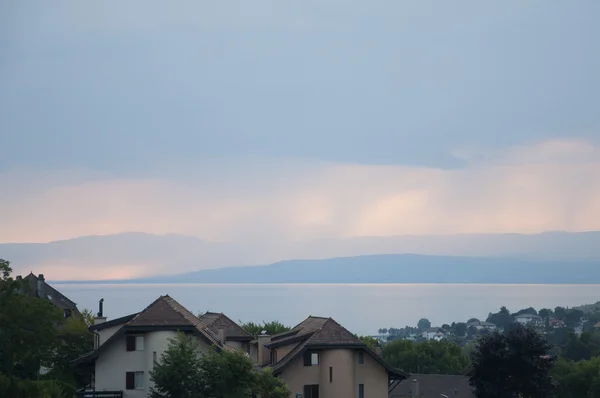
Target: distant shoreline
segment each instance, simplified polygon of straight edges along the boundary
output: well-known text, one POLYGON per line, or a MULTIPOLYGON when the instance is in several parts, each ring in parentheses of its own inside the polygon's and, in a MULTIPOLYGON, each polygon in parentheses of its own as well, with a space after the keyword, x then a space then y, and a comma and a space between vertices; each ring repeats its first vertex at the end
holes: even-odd
POLYGON ((541 283, 523 282, 476 282, 472 281, 468 282, 437 282, 433 281, 421 282, 346 282, 342 281, 336 282, 329 281, 325 282, 295 282, 291 281, 273 282, 193 282, 171 281, 158 281, 154 280, 150 281, 128 280, 101 280, 99 281, 46 281, 50 284, 59 285, 113 285, 117 284, 122 285, 132 284, 147 285, 159 284, 178 285, 318 285, 415 285, 566 285, 600 285, 600 282, 566 282, 562 283, 554 282, 541 283))

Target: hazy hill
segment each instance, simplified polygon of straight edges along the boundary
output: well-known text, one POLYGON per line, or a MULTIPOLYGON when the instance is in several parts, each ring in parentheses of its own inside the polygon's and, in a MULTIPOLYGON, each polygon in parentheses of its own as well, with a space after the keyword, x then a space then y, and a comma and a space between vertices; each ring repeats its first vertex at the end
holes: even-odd
POLYGON ((554 232, 534 235, 507 234, 435 236, 362 237, 345 239, 323 239, 290 243, 284 242, 212 243, 194 237, 179 235, 167 235, 159 236, 142 233, 127 233, 103 236, 90 236, 47 243, 30 243, 0 244, 0 257, 10 260, 17 273, 35 272, 42 273, 53 279, 108 279, 180 273, 231 266, 243 266, 272 263, 283 260, 296 259, 321 259, 392 253, 473 257, 511 257, 555 261, 561 260, 580 261, 600 260, 600 232, 572 233, 554 232))
POLYGON ((600 283, 600 261, 577 261, 524 259, 439 256, 409 255, 389 254, 315 260, 290 260, 263 266, 239 267, 231 267, 187 273, 181 275, 147 278, 127 281, 141 283, 335 283, 517 283, 546 284, 565 283, 569 284, 586 283, 600 283))

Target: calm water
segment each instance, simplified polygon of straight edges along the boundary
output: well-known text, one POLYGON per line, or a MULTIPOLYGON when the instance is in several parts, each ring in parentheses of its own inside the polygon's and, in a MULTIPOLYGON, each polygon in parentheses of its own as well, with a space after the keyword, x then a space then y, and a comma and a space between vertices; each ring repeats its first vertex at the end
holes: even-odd
POLYGON ((485 318, 490 311, 497 311, 503 304, 513 311, 530 306, 539 309, 545 307, 572 306, 600 301, 600 285, 504 285, 452 284, 243 284, 136 284, 63 285, 53 285, 76 303, 80 309, 88 308, 96 312, 99 298, 104 298, 104 314, 110 319, 140 311, 160 295, 169 294, 194 313, 212 311, 225 313, 234 320, 250 321, 277 320, 293 326, 309 315, 330 316, 357 334, 375 334, 378 328, 400 327, 416 324, 421 317, 426 317, 435 325, 457 321, 464 321, 472 317, 485 318))

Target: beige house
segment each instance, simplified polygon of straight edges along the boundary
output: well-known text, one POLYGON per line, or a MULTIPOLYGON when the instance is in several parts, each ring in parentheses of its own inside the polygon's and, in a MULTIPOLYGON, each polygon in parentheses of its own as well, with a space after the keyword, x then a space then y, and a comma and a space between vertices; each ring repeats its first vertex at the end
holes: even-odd
POLYGON ((271 367, 274 373, 285 381, 294 397, 303 398, 336 398, 340 397, 375 398, 386 398, 395 385, 409 376, 401 370, 392 368, 376 353, 367 347, 363 342, 333 319, 311 316, 287 332, 272 336, 259 336, 250 351, 255 354, 259 366, 271 367))
POLYGON ((269 367, 286 382, 294 398, 335 398, 339 397, 376 398, 385 398, 393 387, 409 375, 400 370, 392 368, 355 336, 331 318, 310 317, 288 332, 273 336, 259 335, 256 339, 224 314, 209 312, 197 317, 168 295, 160 297, 141 312, 109 321, 103 316, 102 299, 95 323, 90 329, 95 335, 95 350, 76 360, 79 365, 89 366, 93 376, 93 389, 115 397, 136 398, 146 397, 152 386, 150 372, 179 330, 196 336, 200 352, 207 352, 212 346, 227 350, 242 350, 257 362, 257 367, 269 367))
POLYGON ((170 296, 166 295, 160 297, 141 312, 109 321, 102 315, 102 299, 100 305, 100 310, 94 324, 90 329, 96 335, 94 351, 78 359, 78 364, 90 364, 93 372, 93 389, 100 392, 114 392, 115 396, 129 398, 147 397, 152 385, 149 373, 169 344, 169 338, 174 338, 179 331, 195 335, 201 352, 207 352, 212 345, 224 349, 235 349, 248 347, 252 336, 222 314, 210 313, 198 318, 170 296))

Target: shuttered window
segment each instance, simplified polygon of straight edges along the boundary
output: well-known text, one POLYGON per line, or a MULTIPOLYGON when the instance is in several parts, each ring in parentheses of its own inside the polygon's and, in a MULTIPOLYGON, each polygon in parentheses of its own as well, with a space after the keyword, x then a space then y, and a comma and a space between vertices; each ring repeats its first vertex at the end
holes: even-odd
POLYGON ((126 372, 126 388, 127 390, 131 390, 135 389, 135 372, 126 372))
POLYGON ((131 335, 127 335, 126 338, 126 350, 129 351, 135 351, 136 347, 136 336, 131 335))

